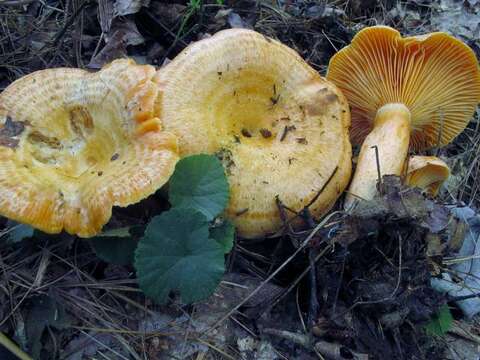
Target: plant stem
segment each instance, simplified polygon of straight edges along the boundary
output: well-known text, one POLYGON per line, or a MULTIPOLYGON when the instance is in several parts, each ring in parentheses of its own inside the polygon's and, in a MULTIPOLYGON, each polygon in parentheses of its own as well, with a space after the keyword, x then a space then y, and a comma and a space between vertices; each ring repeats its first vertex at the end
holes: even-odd
POLYGON ((18 347, 17 345, 1 332, 0 333, 0 344, 21 360, 32 360, 32 358, 18 347))

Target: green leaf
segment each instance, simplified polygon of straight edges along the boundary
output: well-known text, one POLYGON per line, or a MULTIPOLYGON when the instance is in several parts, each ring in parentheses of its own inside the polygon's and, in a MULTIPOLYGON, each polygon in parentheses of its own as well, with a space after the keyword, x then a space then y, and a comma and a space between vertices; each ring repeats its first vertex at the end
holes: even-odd
POLYGON ((8 240, 13 243, 17 243, 27 238, 31 238, 33 236, 34 232, 34 228, 28 225, 19 223, 9 220, 7 224, 7 228, 8 240))
POLYGON ((180 160, 177 164, 173 175, 170 180, 169 200, 173 207, 197 209, 205 215, 209 221, 211 220, 223 211, 228 202, 229 192, 228 182, 221 162, 213 155, 200 154, 187 157, 180 160))
POLYGON ((441 336, 445 334, 451 327, 453 323, 453 318, 449 309, 448 305, 443 305, 438 312, 430 321, 425 327, 427 334, 432 336, 434 335, 441 336))
POLYGON ((233 224, 229 221, 225 220, 220 226, 211 228, 210 231, 210 238, 214 239, 221 245, 224 250, 225 254, 229 253, 232 249, 234 240, 235 232, 235 228, 233 224))
POLYGON ((124 228, 119 228, 108 230, 97 235, 95 236, 98 237, 129 237, 131 236, 130 231, 130 227, 122 227, 124 228))
POLYGON ((89 239, 90 242, 94 250, 98 257, 107 262, 120 265, 128 265, 133 263, 135 250, 138 242, 135 238, 130 235, 134 228, 122 228, 120 229, 116 229, 100 234, 93 238, 89 239))
POLYGON ((31 299, 31 305, 28 312, 25 323, 28 342, 31 351, 35 358, 38 358, 41 350, 41 341, 42 335, 46 327, 49 326, 54 327, 58 329, 62 329, 68 326, 69 320, 64 308, 50 296, 44 295, 40 295, 31 299))
POLYGON ((224 264, 224 250, 220 244, 209 238, 209 230, 207 218, 200 212, 193 209, 174 208, 153 218, 146 230, 145 235, 138 245, 135 255, 135 264, 139 285, 146 295, 159 303, 165 303, 171 291, 178 290, 184 302, 189 303, 204 299, 213 293, 220 281, 225 269, 224 264))

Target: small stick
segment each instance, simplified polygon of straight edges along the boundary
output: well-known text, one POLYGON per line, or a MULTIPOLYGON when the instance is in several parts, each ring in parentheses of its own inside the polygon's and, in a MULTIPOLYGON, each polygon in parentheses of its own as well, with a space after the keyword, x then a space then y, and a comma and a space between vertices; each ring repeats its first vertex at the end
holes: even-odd
MULTIPOLYGON (((293 290, 307 274, 310 271, 311 267, 310 264, 282 294, 278 296, 275 300, 272 305, 269 306, 269 309, 273 309, 283 298, 293 290)), ((327 246, 315 257, 314 262, 315 264, 330 248, 331 250, 331 246, 327 246)))
MULTIPOLYGON (((317 281, 314 250, 311 246, 308 250, 309 270, 310 295, 309 304, 308 318, 307 322, 310 327, 314 325, 320 308, 317 295, 317 281)), ((302 216, 307 223, 311 228, 315 228, 315 223, 307 206, 307 208, 302 209, 302 216)))
POLYGON ((366 354, 358 353, 343 345, 338 343, 331 343, 323 340, 315 341, 310 335, 304 334, 300 334, 284 330, 280 330, 273 328, 264 328, 263 333, 281 338, 302 346, 309 350, 312 350, 329 359, 335 360, 350 359, 367 359, 370 357, 366 354))
POLYGON ((27 5, 35 1, 36 0, 6 0, 1 3, 0 4, 0 5, 7 6, 16 6, 27 5))
POLYGON ((213 330, 217 328, 220 324, 226 320, 242 306, 255 295, 268 283, 283 269, 308 245, 311 240, 319 230, 323 228, 333 216, 339 213, 337 212, 332 212, 327 216, 315 227, 301 244, 289 258, 283 263, 272 273, 254 290, 250 294, 244 298, 235 306, 231 309, 221 318, 207 329, 204 331, 204 335, 208 334, 213 330))
POLYGON ((17 345, 1 332, 0 333, 0 344, 21 360, 32 360, 32 358, 18 347, 17 345))
MULTIPOLYGON (((90 0, 86 0, 88 1, 83 2, 74 12, 71 17, 67 20, 64 26, 56 35, 53 40, 53 46, 56 46, 65 34, 70 26, 76 21, 77 17, 81 14, 83 10, 86 6, 91 4, 90 0)), ((40 51, 44 49, 46 45, 44 45, 40 50, 40 51)))
POLYGON ((310 271, 309 270, 310 293, 309 306, 308 319, 308 323, 311 328, 314 325, 318 316, 319 311, 320 307, 318 300, 317 293, 317 278, 316 273, 315 258, 314 249, 310 248, 308 252, 308 256, 310 271))
POLYGON ((284 226, 287 227, 287 228, 289 232, 293 232, 293 228, 292 230, 291 225, 288 221, 288 217, 285 211, 286 209, 286 207, 280 199, 278 195, 276 195, 275 199, 276 203, 280 216, 280 218, 284 226))
POLYGON ((399 245, 398 258, 398 276, 395 288, 393 290, 390 295, 377 300, 363 301, 357 301, 351 306, 347 309, 333 318, 335 319, 348 313, 358 306, 361 305, 368 305, 377 304, 391 300, 396 295, 399 288, 400 288, 402 277, 402 244, 403 240, 401 235, 398 231, 397 233, 399 245))
POLYGON ((382 192, 382 182, 380 165, 379 152, 378 147, 379 146, 375 145, 370 148, 373 148, 375 151, 376 163, 377 167, 378 187, 377 187, 379 190, 381 194, 382 192))
POLYGON ((312 199, 304 208, 304 209, 309 208, 312 204, 316 203, 315 202, 324 190, 329 184, 337 172, 338 170, 338 166, 337 166, 332 173, 328 179, 322 187, 312 199))
POLYGON ((448 296, 448 301, 453 301, 458 302, 456 301, 461 301, 473 298, 477 298, 480 297, 480 293, 472 293, 472 294, 460 296, 448 296))

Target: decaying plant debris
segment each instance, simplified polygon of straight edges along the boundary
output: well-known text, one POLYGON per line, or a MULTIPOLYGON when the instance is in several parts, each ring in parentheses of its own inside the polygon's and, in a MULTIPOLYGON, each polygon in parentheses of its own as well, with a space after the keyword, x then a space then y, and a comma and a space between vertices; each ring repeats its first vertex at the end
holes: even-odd
MULTIPOLYGON (((228 271, 216 293, 207 301, 186 307, 173 297, 168 306, 156 306, 138 290, 132 267, 107 264, 96 257, 88 243, 63 234, 55 237, 34 233, 35 239, 15 243, 11 240, 32 236, 29 230, 4 219, 0 219, 0 330, 27 352, 39 354, 40 359, 189 359, 384 359, 461 358, 459 352, 480 345, 480 327, 478 319, 464 320, 452 297, 435 291, 430 286, 431 278, 449 270, 448 265, 454 260, 468 227, 452 215, 451 210, 462 202, 476 210, 480 204, 480 132, 477 117, 451 145, 423 154, 441 156, 451 168, 452 174, 436 201, 431 200, 416 189, 405 188, 396 177, 383 177, 377 198, 348 213, 335 209, 318 225, 310 218, 308 208, 296 215, 304 220, 304 229, 295 233, 285 221, 282 237, 258 242, 237 240, 234 249, 227 259, 228 271), (425 327, 446 303, 456 319, 447 338, 427 335, 425 327), (460 348, 455 346, 455 341, 465 341, 460 348)), ((328 61, 337 50, 348 44, 354 34, 364 26, 380 23, 394 27, 407 36, 438 30, 450 30, 479 54, 480 45, 472 19, 480 13, 480 2, 472 0, 462 3, 449 0, 396 2, 390 1, 342 1, 312 2, 296 0, 260 1, 195 1, 185 2, 121 0, 111 1, 54 0, 44 1, 7 0, 0 4, 0 90, 21 76, 47 67, 68 66, 96 69, 117 57, 132 56, 138 62, 162 66, 189 44, 219 30, 232 27, 250 28, 277 39, 298 51, 314 68, 324 74, 328 61), (455 14, 455 23, 450 28, 444 20, 450 14, 455 14)), ((138 204, 125 209, 115 209, 109 227, 115 228, 148 223, 149 219, 167 207, 161 191, 138 204)), ((283 207, 279 193, 278 205, 282 211, 290 211, 283 207)), ((7 358, 1 347, 0 358, 7 358)))

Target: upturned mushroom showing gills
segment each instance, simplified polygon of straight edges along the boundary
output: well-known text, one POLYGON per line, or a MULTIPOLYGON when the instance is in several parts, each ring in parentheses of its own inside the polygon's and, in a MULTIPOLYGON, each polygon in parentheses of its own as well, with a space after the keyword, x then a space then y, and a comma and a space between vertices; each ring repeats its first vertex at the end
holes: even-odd
POLYGON ((423 190, 427 194, 431 196, 436 196, 438 193, 440 188, 450 175, 450 170, 447 164, 439 158, 434 156, 411 156, 408 160, 408 164, 406 172, 405 183, 411 187, 417 187, 423 190))
POLYGON ((154 79, 160 87, 157 109, 165 129, 178 136, 180 156, 201 153, 216 153, 222 159, 230 185, 230 200, 225 215, 234 222, 240 236, 248 238, 259 237, 279 230, 282 224, 276 201, 277 196, 286 207, 297 212, 313 201, 309 209, 314 216, 320 216, 331 208, 348 183, 351 172, 351 147, 348 136, 350 116, 347 102, 337 87, 323 78, 294 51, 281 43, 250 30, 232 29, 223 31, 189 46, 170 63, 159 71, 154 79))
POLYGON ((84 237, 94 236, 111 217, 112 206, 125 206, 138 201, 152 193, 168 180, 178 159, 176 138, 171 134, 161 131, 160 121, 155 116, 153 107, 158 91, 157 87, 151 80, 156 70, 150 66, 140 66, 129 60, 117 60, 95 74, 79 69, 58 68, 38 71, 17 80, 0 94, 0 215, 32 226, 48 233, 58 233, 63 230, 84 237))
POLYGON ((357 199, 370 199, 374 196, 379 175, 400 175, 409 149, 416 150, 447 144, 463 130, 471 118, 480 99, 480 75, 477 60, 474 53, 467 45, 445 33, 432 33, 427 35, 402 38, 398 31, 384 26, 374 26, 360 31, 353 39, 350 45, 341 50, 330 60, 327 77, 341 89, 350 104, 352 120, 351 137, 353 143, 362 144, 356 170, 347 195, 345 209, 352 207, 357 199))

